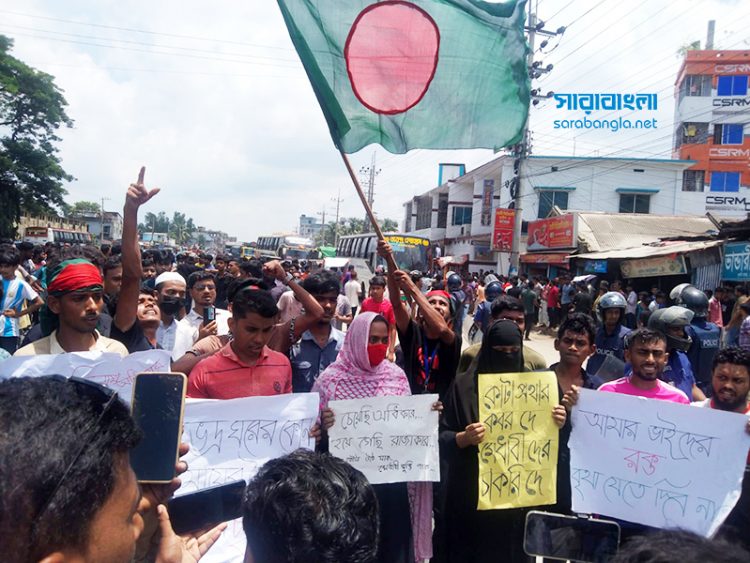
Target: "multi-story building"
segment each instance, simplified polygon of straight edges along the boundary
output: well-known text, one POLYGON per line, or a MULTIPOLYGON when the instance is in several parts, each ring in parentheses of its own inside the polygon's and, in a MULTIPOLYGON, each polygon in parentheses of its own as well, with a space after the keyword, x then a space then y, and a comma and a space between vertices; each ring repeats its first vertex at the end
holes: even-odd
POLYGON ((692 191, 701 193, 705 211, 724 217, 745 216, 750 212, 750 132, 747 127, 750 122, 750 50, 692 50, 687 52, 677 76, 675 87, 675 125, 673 149, 674 158, 696 161, 684 173, 685 183, 692 191))
MULTIPOLYGON (((684 160, 593 157, 530 156, 521 176, 521 209, 524 236, 528 222, 549 216, 553 210, 597 211, 615 213, 665 215, 705 215, 704 193, 690 191, 684 180, 684 171, 696 163, 684 160)), ((457 263, 467 263, 470 271, 493 269, 505 274, 509 269, 509 252, 494 252, 492 244, 495 210, 512 207, 511 187, 514 176, 514 158, 501 156, 460 176, 451 178, 436 187, 405 202, 404 232, 426 237, 442 248, 442 256, 452 256, 457 263)), ((525 252, 525 235, 521 241, 521 252, 525 252)))
POLYGON ((99 240, 109 242, 120 240, 122 238, 123 218, 119 212, 110 212, 104 211, 103 213, 95 212, 83 213, 72 217, 73 220, 85 223, 90 233, 99 240))
POLYGON ((323 226, 322 223, 318 222, 316 218, 302 214, 299 219, 299 236, 313 239, 319 234, 323 226))

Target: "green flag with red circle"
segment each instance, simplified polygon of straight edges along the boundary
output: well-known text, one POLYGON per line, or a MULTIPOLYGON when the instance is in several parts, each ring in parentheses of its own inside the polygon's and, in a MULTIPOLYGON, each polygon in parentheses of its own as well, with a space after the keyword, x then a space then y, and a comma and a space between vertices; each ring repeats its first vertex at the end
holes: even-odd
POLYGON ((323 111, 336 147, 346 153, 353 153, 372 143, 379 144, 392 153, 404 153, 415 148, 442 149, 480 148, 496 149, 520 142, 527 116, 530 95, 524 29, 524 0, 493 3, 474 0, 277 0, 287 27, 323 111))

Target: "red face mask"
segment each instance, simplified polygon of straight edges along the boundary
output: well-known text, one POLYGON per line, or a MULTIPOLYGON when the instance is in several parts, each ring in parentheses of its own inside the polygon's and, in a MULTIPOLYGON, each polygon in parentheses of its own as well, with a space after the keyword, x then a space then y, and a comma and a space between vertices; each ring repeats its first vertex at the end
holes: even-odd
POLYGON ((372 344, 367 346, 368 357, 371 367, 374 368, 385 360, 387 354, 388 346, 387 344, 372 344))

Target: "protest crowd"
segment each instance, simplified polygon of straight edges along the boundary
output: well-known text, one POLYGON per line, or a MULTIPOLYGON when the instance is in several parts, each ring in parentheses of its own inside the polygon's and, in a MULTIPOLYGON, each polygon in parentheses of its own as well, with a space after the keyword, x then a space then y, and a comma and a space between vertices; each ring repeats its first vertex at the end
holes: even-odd
MULTIPOLYGON (((600 283, 597 289, 565 279, 460 275, 448 272, 431 277, 388 268, 370 280, 367 298, 355 274, 300 267, 278 261, 243 261, 227 256, 183 254, 174 259, 170 250, 141 251, 137 234, 137 211, 160 191, 145 188, 144 170, 126 192, 122 243, 112 247, 1 245, 3 360, 96 351, 126 356, 161 349, 171 356, 171 371, 188 375, 187 398, 225 400, 317 392, 318 419, 306 429, 315 446, 268 461, 248 483, 242 502, 247 562, 402 562, 430 560, 458 563, 530 560, 524 552, 524 522, 533 504, 482 511, 482 462, 493 423, 480 414, 488 400, 478 374, 552 373, 557 386, 549 409, 537 412, 557 433, 555 500, 535 508, 560 515, 574 515, 570 441, 577 402, 589 390, 677 403, 687 419, 696 407, 746 415, 750 412, 750 304, 746 288, 705 293, 685 283, 668 293, 635 294, 630 285, 600 283), (429 405, 439 418, 439 442, 431 445, 440 464, 439 480, 370 484, 361 471, 328 451, 341 442, 330 435, 349 418, 336 410, 336 401, 424 395, 434 396, 429 405), (533 329, 553 332, 559 360, 551 365, 524 344, 533 329)), ((0 381, 0 558, 4 561, 198 561, 226 531, 222 522, 189 535, 175 535, 165 504, 191 470, 179 460, 170 484, 137 484, 128 456, 139 440, 139 431, 121 397, 95 382, 66 373, 16 376, 0 381)), ((621 519, 621 561, 749 561, 750 545, 750 477, 746 475, 713 540, 621 519), (636 557, 645 550, 652 559, 636 557)), ((745 463, 748 451, 723 451, 722 457, 745 463)), ((750 432, 747 416, 736 416, 733 425, 750 432)), ((387 263, 391 248, 381 240, 378 251, 387 263)), ((690 485, 699 494, 703 482, 690 485)))

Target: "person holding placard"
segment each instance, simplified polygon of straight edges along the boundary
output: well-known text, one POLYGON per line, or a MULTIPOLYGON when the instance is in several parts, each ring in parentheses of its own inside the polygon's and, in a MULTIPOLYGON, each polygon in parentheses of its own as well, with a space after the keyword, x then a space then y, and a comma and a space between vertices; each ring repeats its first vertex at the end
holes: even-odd
MULTIPOLYGON (((479 353, 467 370, 458 375, 447 396, 444 415, 440 425, 440 440, 448 459, 448 475, 446 485, 446 549, 445 560, 449 563, 493 563, 500 560, 507 562, 527 561, 523 550, 523 528, 526 509, 494 510, 478 510, 479 445, 483 442, 486 432, 485 425, 479 421, 478 374, 519 373, 524 371, 523 334, 515 322, 506 319, 494 322, 485 334, 479 353), (500 534, 504 540, 502 544, 497 541, 500 534)), ((563 405, 557 405, 550 414, 558 427, 562 427, 567 419, 563 405)))
MULTIPOLYGON (((327 403, 332 400, 353 399, 371 397, 411 395, 410 387, 405 372, 392 362, 386 361, 389 345, 389 322, 383 317, 371 312, 363 312, 356 317, 350 326, 337 359, 317 379, 311 391, 319 393, 323 429, 327 431, 335 424, 335 416, 327 403)), ((428 482, 417 484, 409 490, 406 482, 374 485, 380 512, 380 533, 378 561, 385 563, 408 563, 415 561, 415 556, 431 551, 432 484, 428 482)), ((427 558, 429 554, 419 557, 427 558)))
MULTIPOLYGON (((722 349, 714 356, 712 370, 712 397, 692 404, 696 406, 716 409, 743 414, 750 416, 750 402, 748 398, 750 391, 750 352, 734 347, 722 349)), ((734 543, 739 543, 750 551, 750 454, 748 454, 741 496, 719 530, 718 535, 734 543)), ((746 430, 750 433, 750 418, 746 422, 746 430)))
MULTIPOLYGON (((598 376, 589 374, 582 368, 583 364, 596 350, 595 340, 596 326, 592 317, 582 313, 572 313, 560 324, 554 344, 555 350, 559 352, 560 361, 549 366, 549 370, 554 372, 557 378, 559 401, 569 411, 568 401, 566 395, 574 388, 596 389, 604 383, 598 376)), ((552 512, 571 514, 570 455, 568 444, 572 427, 569 416, 560 431, 557 470, 557 504, 546 509, 552 512)))

